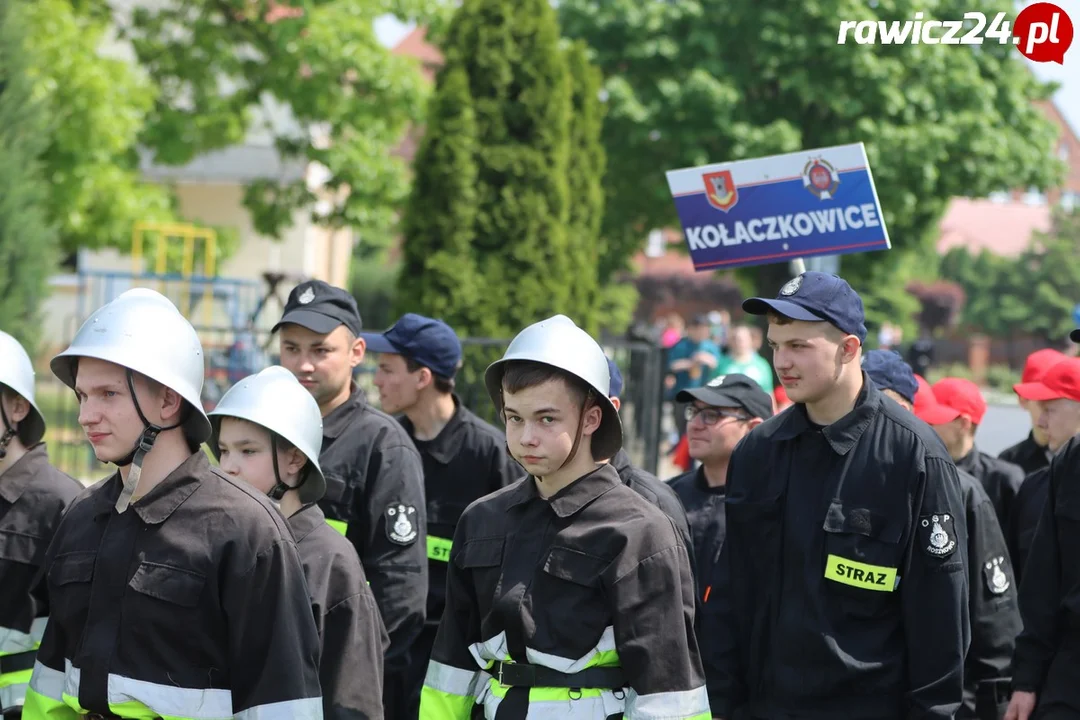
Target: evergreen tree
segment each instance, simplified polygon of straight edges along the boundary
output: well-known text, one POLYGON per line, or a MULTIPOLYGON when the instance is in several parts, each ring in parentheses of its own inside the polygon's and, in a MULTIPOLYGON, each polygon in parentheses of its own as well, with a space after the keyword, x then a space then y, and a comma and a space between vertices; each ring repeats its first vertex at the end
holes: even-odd
POLYGON ((40 308, 47 295, 47 277, 55 266, 57 234, 47 219, 48 188, 41 170, 40 157, 48 141, 50 126, 41 104, 34 99, 31 77, 26 68, 24 43, 31 37, 22 18, 23 0, 0 0, 0 157, 4 160, 0 164, 0 317, 4 318, 4 330, 18 338, 33 355, 40 330, 40 308))
POLYGON ((581 103, 588 117, 572 120, 575 88, 566 51, 561 47, 555 11, 546 0, 464 0, 449 24, 443 49, 446 64, 440 72, 424 149, 427 155, 417 158, 415 184, 407 218, 406 255, 409 264, 403 273, 401 306, 430 314, 434 308, 462 334, 506 338, 545 316, 563 312, 593 330, 597 290, 596 221, 588 216, 603 210, 593 196, 601 181, 586 174, 603 170, 603 157, 593 148, 601 116, 595 100, 600 80, 583 69, 580 74, 595 99, 581 103), (421 291, 428 283, 439 289, 444 277, 454 279, 460 270, 463 279, 443 291, 421 291), (450 259, 468 243, 469 258, 450 259), (445 263, 428 261, 440 251, 447 253, 445 263), (464 160, 471 145, 471 162, 464 160))

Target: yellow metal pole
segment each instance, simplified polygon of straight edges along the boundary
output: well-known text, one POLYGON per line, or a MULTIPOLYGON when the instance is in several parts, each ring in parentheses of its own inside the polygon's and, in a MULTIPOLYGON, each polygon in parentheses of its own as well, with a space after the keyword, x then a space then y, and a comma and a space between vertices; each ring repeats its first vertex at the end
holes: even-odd
POLYGON ((131 252, 132 270, 133 275, 137 275, 142 274, 145 270, 142 263, 143 247, 143 236, 147 227, 142 223, 136 223, 133 228, 132 237, 132 248, 131 252))
POLYGON ((209 327, 212 323, 212 308, 213 296, 211 279, 216 275, 216 232, 209 229, 204 232, 205 254, 203 273, 204 277, 203 306, 204 324, 209 327))
POLYGON ((182 271, 181 269, 182 280, 181 307, 186 310, 189 306, 191 277, 194 261, 194 247, 196 236, 196 230, 191 226, 184 228, 183 237, 184 245, 183 250, 182 271))

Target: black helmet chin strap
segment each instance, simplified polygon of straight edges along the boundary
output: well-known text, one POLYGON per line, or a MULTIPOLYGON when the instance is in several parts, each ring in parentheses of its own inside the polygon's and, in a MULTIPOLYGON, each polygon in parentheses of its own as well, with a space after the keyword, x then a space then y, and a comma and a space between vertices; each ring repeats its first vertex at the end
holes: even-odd
POLYGON ((2 418, 3 424, 5 429, 3 434, 0 438, 0 459, 7 457, 7 447, 11 441, 17 434, 17 429, 9 421, 4 408, 2 401, 0 401, 0 418, 2 418))
POLYGON ((124 483, 122 491, 116 502, 115 508, 119 514, 125 512, 129 505, 132 497, 141 477, 142 464, 146 456, 151 450, 158 436, 162 432, 180 427, 183 421, 168 427, 163 427, 150 423, 143 414, 136 395, 132 370, 125 369, 126 380, 136 412, 144 425, 144 429, 136 445, 128 455, 114 462, 117 467, 132 466, 124 483))
POLYGON ((274 472, 275 484, 268 493, 268 497, 275 502, 280 502, 286 493, 291 490, 297 490, 304 485, 309 476, 310 462, 306 463, 299 475, 299 482, 294 486, 289 486, 282 481, 279 468, 278 457, 278 450, 277 437, 275 433, 271 432, 271 446, 272 460, 274 472))

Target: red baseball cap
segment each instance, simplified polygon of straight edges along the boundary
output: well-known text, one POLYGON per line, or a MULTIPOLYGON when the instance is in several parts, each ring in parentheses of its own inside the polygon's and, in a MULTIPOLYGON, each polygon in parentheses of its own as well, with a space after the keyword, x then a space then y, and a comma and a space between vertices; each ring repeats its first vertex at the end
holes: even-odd
POLYGON ((1045 374, 1040 382, 1028 383, 1021 383, 1015 387, 1017 394, 1024 399, 1038 401, 1046 401, 1064 398, 1080 402, 1080 358, 1066 358, 1051 367, 1045 374))
POLYGON ((940 404, 957 411, 960 416, 968 417, 977 426, 982 420, 986 412, 987 406, 980 389, 974 382, 962 378, 948 377, 940 380, 933 385, 933 393, 940 404))
POLYGON ((913 411, 916 417, 930 425, 939 425, 947 423, 959 417, 960 413, 952 408, 942 405, 938 401, 929 383, 920 375, 916 374, 917 389, 913 405, 913 411))
POLYGON ((1049 369, 1068 357, 1056 349, 1047 348, 1033 352, 1026 359, 1022 374, 1021 383, 1025 384, 1039 382, 1049 369))

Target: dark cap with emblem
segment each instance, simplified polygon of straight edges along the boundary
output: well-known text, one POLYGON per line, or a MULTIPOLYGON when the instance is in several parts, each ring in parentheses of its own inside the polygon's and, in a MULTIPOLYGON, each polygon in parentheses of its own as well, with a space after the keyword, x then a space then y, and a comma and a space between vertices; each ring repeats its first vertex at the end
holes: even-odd
POLYGON ((443 321, 408 312, 383 333, 361 333, 370 352, 402 355, 431 370, 435 375, 453 379, 461 362, 462 348, 459 338, 451 327, 443 321))
POLYGON ((1070 338, 1072 342, 1076 343, 1080 343, 1080 328, 1077 328, 1070 333, 1070 338))
POLYGON ((828 322, 847 334, 856 336, 864 344, 867 333, 863 303, 861 299, 845 280, 835 275, 813 271, 807 271, 787 282, 780 290, 776 299, 754 297, 743 302, 742 307, 748 313, 755 315, 764 315, 771 311, 794 320, 812 322, 828 322))
POLYGON ((314 280, 299 284, 293 289, 288 298, 282 318, 272 329, 273 333, 286 324, 297 324, 319 334, 329 334, 340 325, 344 325, 355 336, 359 336, 362 326, 361 318, 355 298, 347 291, 319 280, 314 280))
POLYGON ((745 410, 750 416, 765 419, 773 416, 773 405, 771 396, 764 391, 758 383, 744 374, 734 373, 717 377, 702 387, 680 391, 675 398, 679 402, 699 401, 714 407, 736 407, 745 410))
POLYGON ((892 390, 911 403, 914 403, 918 386, 913 369, 904 360, 899 354, 891 350, 872 350, 863 355, 862 368, 877 387, 883 390, 892 390))

